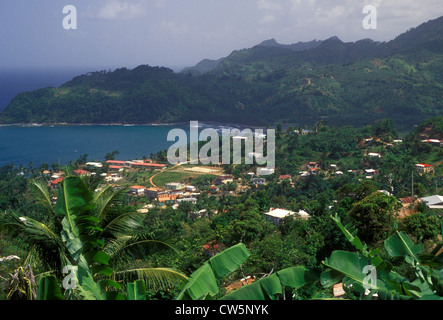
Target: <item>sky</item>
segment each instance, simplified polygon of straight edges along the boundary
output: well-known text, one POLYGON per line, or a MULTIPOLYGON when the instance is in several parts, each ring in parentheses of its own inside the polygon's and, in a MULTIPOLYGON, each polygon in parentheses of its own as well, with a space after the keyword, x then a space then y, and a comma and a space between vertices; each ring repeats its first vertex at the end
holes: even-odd
POLYGON ((91 68, 91 71, 124 67, 133 68, 139 65, 164 66, 177 70, 186 66, 194 65, 203 59, 217 59, 228 56, 232 51, 251 47, 267 39, 274 39, 283 44, 296 43, 300 41, 323 40, 336 35, 343 41, 350 42, 368 38, 378 41, 388 41, 411 28, 443 15, 443 0, 223 0, 29 0, 0 0, 0 69, 11 68, 91 68), (377 29, 364 29, 362 22, 367 14, 362 13, 365 5, 373 5, 377 10, 377 29), (65 6, 74 6, 76 15, 71 11, 62 12, 65 6), (71 27, 76 21, 76 29, 66 29, 66 21, 71 27))

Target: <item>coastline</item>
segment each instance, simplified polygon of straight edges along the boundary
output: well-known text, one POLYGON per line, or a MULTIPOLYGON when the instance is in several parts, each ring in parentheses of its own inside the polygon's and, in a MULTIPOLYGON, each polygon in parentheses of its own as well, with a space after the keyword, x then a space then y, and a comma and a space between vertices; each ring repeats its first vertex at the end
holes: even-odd
MULTIPOLYGON (((66 127, 99 126, 124 126, 128 127, 139 126, 183 126, 190 125, 190 122, 182 122, 160 123, 147 123, 143 124, 139 123, 70 123, 62 122, 60 123, 22 123, 4 124, 0 124, 0 127, 66 127)), ((264 126, 257 126, 238 123, 226 123, 211 121, 202 121, 194 120, 199 122, 203 126, 211 126, 209 125, 217 126, 234 127, 256 129, 268 129, 264 126)))

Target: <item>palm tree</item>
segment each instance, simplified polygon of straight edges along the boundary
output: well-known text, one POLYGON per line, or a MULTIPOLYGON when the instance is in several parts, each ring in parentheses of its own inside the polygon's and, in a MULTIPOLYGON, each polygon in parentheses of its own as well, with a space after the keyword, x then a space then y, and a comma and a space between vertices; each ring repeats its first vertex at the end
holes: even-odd
POLYGON ((141 224, 142 215, 136 212, 122 212, 121 195, 126 190, 115 190, 110 186, 102 186, 86 177, 68 177, 60 184, 57 202, 55 207, 52 203, 46 183, 41 180, 32 180, 31 185, 40 203, 47 208, 48 220, 45 224, 27 217, 20 217, 10 210, 0 214, 0 230, 6 232, 12 236, 19 236, 30 245, 30 251, 24 262, 34 267, 40 266, 45 271, 52 271, 57 278, 63 278, 62 270, 67 266, 77 265, 80 253, 86 249, 80 246, 86 244, 83 228, 89 228, 86 232, 88 237, 93 236, 101 247, 101 251, 109 256, 109 266, 113 269, 112 276, 115 280, 126 279, 143 279, 150 288, 155 289, 168 288, 186 279, 185 275, 178 271, 167 268, 139 268, 127 269, 126 267, 133 258, 134 253, 138 252, 144 254, 149 253, 148 249, 164 249, 175 250, 168 244, 155 240, 144 234, 139 234, 135 231, 141 224), (82 221, 78 221, 80 216, 87 211, 82 221), (85 223, 86 220, 93 221, 94 225, 85 223))

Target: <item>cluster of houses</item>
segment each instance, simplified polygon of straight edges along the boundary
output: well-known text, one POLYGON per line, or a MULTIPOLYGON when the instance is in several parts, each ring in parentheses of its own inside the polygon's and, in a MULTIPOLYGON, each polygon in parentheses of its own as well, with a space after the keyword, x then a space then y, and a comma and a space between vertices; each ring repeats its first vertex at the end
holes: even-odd
POLYGON ((156 202, 159 206, 168 205, 177 205, 183 202, 190 202, 194 204, 198 201, 196 197, 200 194, 196 187, 176 182, 170 182, 165 185, 165 188, 152 187, 148 187, 136 185, 129 187, 129 193, 135 196, 146 197, 156 202))

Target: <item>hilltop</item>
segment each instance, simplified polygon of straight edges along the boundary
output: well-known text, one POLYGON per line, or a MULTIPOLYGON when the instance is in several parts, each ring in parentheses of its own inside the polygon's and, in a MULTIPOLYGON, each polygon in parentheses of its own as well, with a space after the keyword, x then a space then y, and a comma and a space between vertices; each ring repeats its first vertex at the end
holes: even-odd
POLYGON ((112 71, 98 71, 79 76, 57 88, 46 88, 18 94, 0 116, 0 124, 17 123, 159 123, 186 122, 191 120, 240 123, 252 125, 274 125, 278 123, 303 126, 310 125, 322 120, 332 125, 348 125, 361 126, 373 123, 376 119, 392 118, 397 128, 406 130, 430 117, 441 115, 442 110, 443 68, 443 16, 411 29, 388 42, 378 42, 367 39, 346 43, 335 37, 329 39, 286 45, 280 44, 274 39, 266 40, 252 48, 234 51, 229 56, 215 60, 205 59, 195 66, 176 73, 167 68, 143 65, 131 70, 123 68, 112 71))

